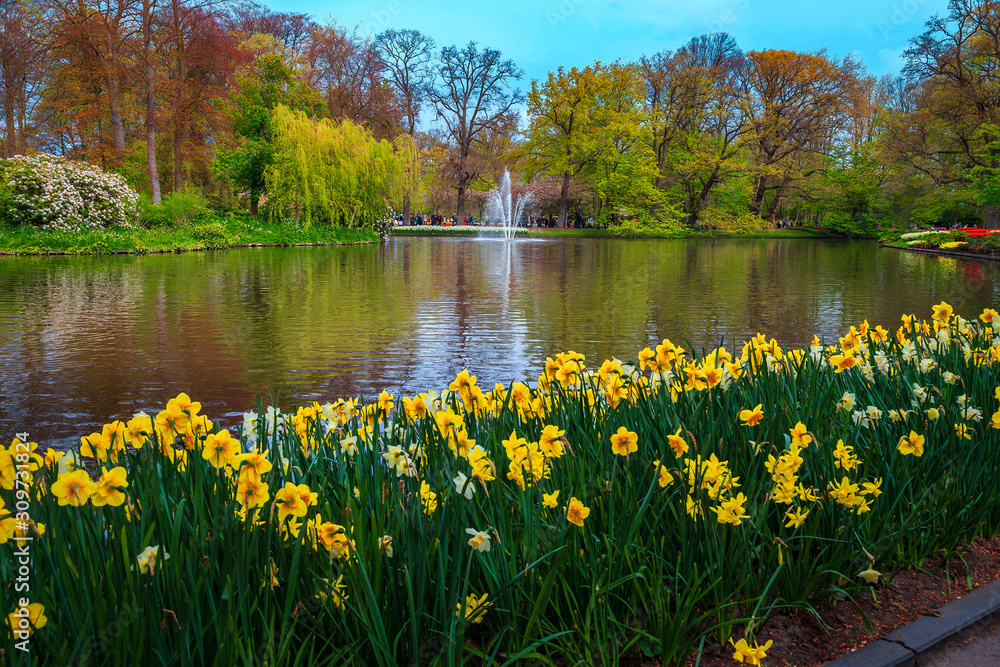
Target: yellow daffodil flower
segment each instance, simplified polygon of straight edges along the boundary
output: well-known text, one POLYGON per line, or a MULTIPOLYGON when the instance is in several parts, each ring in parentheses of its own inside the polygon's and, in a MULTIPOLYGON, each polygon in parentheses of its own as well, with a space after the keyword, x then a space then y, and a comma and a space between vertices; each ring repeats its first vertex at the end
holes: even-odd
POLYGON ((52 485, 50 491, 58 500, 59 506, 70 505, 77 507, 84 505, 94 492, 96 487, 86 471, 82 469, 60 475, 52 485))
POLYGON ((618 455, 628 457, 630 453, 637 451, 637 444, 638 438, 636 433, 628 430, 622 425, 618 430, 610 439, 613 452, 618 455))
POLYGON ((591 510, 575 497, 572 496, 567 506, 567 520, 576 526, 583 527, 585 521, 589 515, 591 510))
POLYGON ((124 503, 126 496, 124 490, 129 484, 126 478, 127 474, 124 467, 116 467, 109 471, 102 466, 102 475, 95 485, 91 500, 94 506, 110 505, 115 507, 120 506, 124 503))
POLYGON ((909 436, 901 436, 896 449, 904 455, 913 455, 916 457, 922 457, 924 450, 925 436, 919 435, 915 432, 911 430, 909 436))
POLYGON ((744 409, 739 414, 739 418, 743 423, 744 426, 755 426, 761 422, 764 416, 762 408, 762 404, 759 404, 752 409, 744 409))

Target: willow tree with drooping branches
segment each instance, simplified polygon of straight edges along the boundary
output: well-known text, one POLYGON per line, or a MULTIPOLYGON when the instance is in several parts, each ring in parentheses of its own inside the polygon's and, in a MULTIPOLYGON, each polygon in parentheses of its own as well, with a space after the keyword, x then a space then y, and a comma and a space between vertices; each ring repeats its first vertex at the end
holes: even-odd
POLYGON ((314 223, 359 228, 371 228, 389 213, 390 202, 398 200, 406 186, 408 171, 405 164, 406 151, 397 151, 393 144, 384 140, 376 140, 366 128, 350 120, 312 119, 302 112, 280 105, 273 111, 274 159, 266 173, 267 190, 273 203, 272 214, 287 214, 306 227, 314 223))

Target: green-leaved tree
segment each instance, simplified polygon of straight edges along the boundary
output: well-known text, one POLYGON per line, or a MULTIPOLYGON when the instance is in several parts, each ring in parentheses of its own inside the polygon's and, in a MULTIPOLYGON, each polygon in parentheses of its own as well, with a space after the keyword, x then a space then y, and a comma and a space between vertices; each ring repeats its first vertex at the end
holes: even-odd
POLYGON ((274 145, 273 112, 280 104, 313 117, 319 116, 325 106, 321 96, 300 77, 284 54, 284 50, 275 38, 264 35, 255 35, 241 45, 244 49, 255 53, 252 63, 237 75, 237 88, 230 99, 230 109, 236 145, 228 149, 220 150, 216 159, 216 169, 219 174, 233 183, 249 196, 251 215, 257 216, 258 204, 266 186, 265 176, 274 159, 274 145))
POLYGON ((312 119, 305 113, 280 105, 273 112, 273 158, 266 172, 266 185, 276 209, 284 211, 306 226, 317 223, 369 228, 388 214, 389 202, 398 200, 405 194, 413 168, 408 162, 416 162, 416 152, 408 133, 397 147, 385 140, 376 140, 368 129, 350 120, 312 119))

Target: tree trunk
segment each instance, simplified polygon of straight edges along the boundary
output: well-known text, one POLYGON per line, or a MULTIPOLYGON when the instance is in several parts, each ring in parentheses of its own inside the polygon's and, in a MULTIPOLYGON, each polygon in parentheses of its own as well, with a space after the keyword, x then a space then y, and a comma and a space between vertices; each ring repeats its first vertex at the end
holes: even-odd
POLYGON ((998 226, 998 213, 996 205, 988 205, 984 207, 983 215, 984 219, 984 228, 989 229, 996 229, 998 226))
POLYGON ((403 225, 409 225, 410 221, 411 199, 409 194, 405 194, 403 200, 403 225))
POLYGON ((695 227, 702 211, 708 202, 713 187, 718 179, 719 168, 717 167, 705 182, 698 197, 694 201, 689 212, 689 218, 688 223, 690 227, 695 227))
POLYGON ((159 205, 161 201, 161 195, 155 141, 155 116, 154 85, 150 66, 147 66, 147 105, 145 127, 146 131, 147 155, 151 192, 151 200, 154 205, 159 205))
POLYGON ((105 75, 113 136, 114 148, 122 154, 125 149, 124 132, 119 91, 119 85, 117 73, 109 70, 105 75))
POLYGON ((252 192, 250 198, 250 212, 251 216, 256 217, 258 214, 259 194, 252 192))
POLYGON ((18 147, 17 136, 15 124, 14 93, 13 86, 5 81, 4 92, 4 108, 6 131, 6 157, 12 157, 18 153, 17 149, 18 147))
POLYGON ((17 146, 17 153, 22 154, 27 154, 27 140, 26 119, 27 102, 25 86, 27 82, 22 82, 23 85, 19 86, 17 94, 17 101, 16 105, 17 113, 17 126, 16 130, 17 146))
POLYGON ((147 159, 151 191, 151 200, 153 205, 160 205, 161 197, 155 140, 155 86, 151 44, 152 40, 151 29, 153 0, 144 0, 142 9, 143 53, 145 69, 146 109, 145 127, 147 147, 147 159))
POLYGON ((177 76, 175 81, 176 89, 172 121, 173 144, 172 191, 177 192, 183 189, 186 180, 183 173, 184 165, 184 151, 189 135, 189 127, 185 119, 186 87, 188 72, 185 37, 181 16, 181 0, 170 0, 170 14, 172 21, 171 30, 173 34, 177 76))
POLYGON ((458 173, 459 177, 457 195, 457 219, 460 225, 465 214, 466 190, 468 179, 466 172, 466 166, 468 155, 468 148, 464 147, 461 153, 458 173))
POLYGON ((186 140, 186 132, 183 123, 183 119, 179 117, 175 119, 174 135, 173 168, 173 192, 177 192, 183 189, 184 181, 182 177, 183 171, 183 147, 186 140))
POLYGON ((187 141, 188 133, 188 124, 186 123, 184 106, 185 98, 183 86, 187 76, 187 66, 185 58, 179 57, 178 61, 179 83, 177 97, 175 102, 174 121, 174 136, 173 175, 173 191, 178 192, 184 188, 183 167, 184 147, 187 141))
POLYGON ((772 226, 775 224, 776 216, 779 208, 781 204, 782 194, 782 189, 779 189, 776 193, 769 212, 769 221, 772 226))
POLYGON ((759 216, 761 215, 764 197, 766 192, 766 178, 762 176, 759 179, 751 206, 751 212, 759 216))
POLYGON ((568 194, 570 179, 570 172, 566 170, 563 174, 563 179, 560 197, 560 206, 559 213, 560 227, 565 228, 567 225, 566 214, 568 199, 568 194))

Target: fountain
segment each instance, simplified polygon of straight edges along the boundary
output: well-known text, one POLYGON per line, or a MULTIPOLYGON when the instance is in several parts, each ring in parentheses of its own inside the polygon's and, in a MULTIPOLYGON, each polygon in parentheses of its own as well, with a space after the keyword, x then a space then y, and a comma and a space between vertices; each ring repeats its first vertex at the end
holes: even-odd
POLYGON ((488 193, 487 210, 491 220, 500 221, 503 239, 512 239, 516 235, 516 230, 522 219, 524 208, 531 200, 531 194, 521 196, 514 202, 512 197, 510 175, 509 170, 505 170, 500 186, 488 193))

